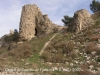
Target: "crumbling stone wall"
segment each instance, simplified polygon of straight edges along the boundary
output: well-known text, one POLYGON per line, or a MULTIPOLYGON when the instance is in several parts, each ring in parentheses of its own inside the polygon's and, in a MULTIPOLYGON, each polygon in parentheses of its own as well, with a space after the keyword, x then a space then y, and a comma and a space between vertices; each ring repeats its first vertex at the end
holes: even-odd
POLYGON ((74 32, 78 32, 84 29, 89 26, 93 25, 94 23, 93 19, 92 19, 91 15, 87 10, 83 9, 82 10, 78 10, 76 13, 75 11, 72 22, 68 24, 68 31, 74 32))
POLYGON ((56 25, 57 24, 52 23, 48 17, 48 15, 43 15, 39 8, 38 9, 37 5, 34 4, 34 5, 27 4, 29 5, 24 5, 22 9, 21 19, 20 20, 19 35, 19 41, 26 41, 30 40, 37 35, 48 34, 59 30, 60 28, 61 30, 61 27, 56 25))
POLYGON ((30 40, 33 36, 34 38, 35 30, 34 32, 35 28, 35 18, 34 18, 36 14, 38 11, 37 12, 38 9, 36 5, 25 5, 24 7, 23 5, 22 12, 20 22, 19 35, 20 40, 30 40), (34 11, 35 11, 35 12, 34 13, 34 11))

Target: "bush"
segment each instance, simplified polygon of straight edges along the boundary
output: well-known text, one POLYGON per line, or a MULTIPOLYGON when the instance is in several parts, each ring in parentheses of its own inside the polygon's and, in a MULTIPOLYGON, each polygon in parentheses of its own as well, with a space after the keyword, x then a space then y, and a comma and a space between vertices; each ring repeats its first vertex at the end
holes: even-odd
POLYGON ((98 50, 97 45, 96 47, 95 43, 92 42, 88 44, 87 45, 85 49, 85 51, 87 54, 91 54, 91 52, 96 51, 98 50))
POLYGON ((64 59, 64 55, 61 53, 56 54, 45 51, 45 53, 44 51, 41 57, 45 60, 43 61, 49 62, 51 62, 60 63, 64 61, 63 57, 64 59))
POLYGON ((97 52, 96 50, 96 55, 100 55, 100 48, 98 48, 97 52))
POLYGON ((90 8, 93 13, 94 13, 100 10, 100 2, 95 0, 93 0, 92 3, 91 5, 90 3, 90 8))
POLYGON ((13 42, 17 42, 18 40, 18 32, 16 28, 14 31, 14 34, 13 34, 9 36, 7 36, 4 38, 5 42, 9 43, 13 42))
POLYGON ((64 55, 61 53, 57 54, 56 53, 54 57, 53 58, 53 62, 58 63, 62 63, 64 60, 64 55))
POLYGON ((73 50, 70 54, 71 58, 75 58, 78 57, 78 53, 77 53, 73 50))
POLYGON ((32 46, 30 44, 24 43, 26 44, 20 44, 22 45, 18 46, 18 48, 10 50, 9 52, 8 50, 8 55, 18 58, 25 58, 29 57, 33 54, 32 50, 32 46))
POLYGON ((87 37, 90 37, 91 36, 93 31, 91 30, 87 30, 85 33, 86 38, 87 37))
POLYGON ((97 62, 100 62, 100 55, 97 59, 97 62))
POLYGON ((70 42, 61 49, 63 49, 63 53, 64 53, 67 54, 65 53, 69 54, 73 51, 74 47, 74 44, 71 42, 70 42), (67 48, 64 48, 65 47, 67 48))
POLYGON ((43 53, 41 56, 46 62, 52 62, 52 58, 51 53, 50 53, 46 51, 44 52, 43 53))
POLYGON ((67 25, 67 24, 71 22, 73 18, 68 16, 67 14, 66 17, 65 15, 63 20, 62 18, 62 22, 63 22, 66 27, 67 25))
POLYGON ((13 42, 14 36, 15 35, 9 35, 11 36, 6 36, 4 39, 5 42, 10 43, 12 40, 13 42))
POLYGON ((72 56, 71 57, 73 58, 77 56, 73 49, 74 49, 74 44, 72 42, 66 43, 68 42, 64 42, 58 43, 56 41, 55 45, 54 43, 52 43, 47 47, 45 51, 42 55, 42 57, 45 61, 49 62, 53 62, 58 63, 56 62, 60 63, 65 61, 65 59, 63 58, 65 58, 64 54, 65 55, 68 57, 72 56))
POLYGON ((98 41, 99 37, 96 35, 94 35, 90 37, 89 40, 92 41, 98 41))

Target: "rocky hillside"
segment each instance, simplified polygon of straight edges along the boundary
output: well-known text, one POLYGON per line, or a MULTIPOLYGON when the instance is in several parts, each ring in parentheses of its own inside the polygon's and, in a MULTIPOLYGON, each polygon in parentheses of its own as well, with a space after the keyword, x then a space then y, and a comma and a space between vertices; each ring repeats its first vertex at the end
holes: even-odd
MULTIPOLYGON (((16 35, 10 35, 6 38, 2 38, 6 40, 3 42, 9 43, 6 45, 2 45, 0 49, 0 71, 5 73, 5 69, 21 69, 26 70, 23 72, 22 70, 17 73, 28 73, 27 75, 30 73, 30 75, 100 75, 100 16, 100 12, 98 12, 89 17, 93 18, 94 22, 94 24, 92 25, 90 25, 82 30, 75 33, 67 32, 67 30, 63 30, 56 33, 52 33, 35 37, 29 41, 22 43, 24 42, 17 42, 16 44, 16 39, 14 39, 16 35), (31 69, 31 70, 28 69, 32 68, 31 69)), ((6 70, 8 75, 10 75, 17 71, 12 71, 6 70)), ((79 24, 80 27, 80 21, 75 25, 77 25, 79 24)), ((84 24, 83 22, 84 18, 81 19, 83 19, 81 23, 82 24, 84 24)), ((88 24, 86 20, 86 22, 85 24, 88 24)), ((78 19, 80 16, 79 14, 78 19)))
POLYGON ((64 63, 67 65, 63 68, 67 68, 66 67, 71 69, 79 67, 83 70, 85 71, 81 72, 76 73, 78 72, 73 73, 71 72, 67 74, 70 75, 74 75, 72 74, 81 75, 99 75, 100 73, 100 22, 96 22, 96 24, 80 32, 75 34, 71 33, 59 34, 54 38, 50 44, 45 50, 42 56, 43 57, 45 62, 64 63))

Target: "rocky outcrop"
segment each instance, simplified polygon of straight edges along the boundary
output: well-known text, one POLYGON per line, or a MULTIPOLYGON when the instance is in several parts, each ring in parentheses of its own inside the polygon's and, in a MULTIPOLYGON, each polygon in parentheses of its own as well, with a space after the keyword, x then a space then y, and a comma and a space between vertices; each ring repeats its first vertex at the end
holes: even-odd
POLYGON ((74 13, 73 19, 71 23, 68 24, 68 31, 74 32, 78 32, 84 29, 89 26, 93 25, 94 23, 93 19, 92 19, 91 15, 87 10, 83 9, 81 10, 80 10, 74 13))
POLYGON ((12 30, 10 30, 10 35, 14 34, 14 31, 12 30))
POLYGON ((19 36, 19 41, 28 41, 32 39, 34 37, 38 35, 47 34, 54 32, 55 32, 61 29, 61 27, 56 25, 57 24, 52 23, 48 17, 48 15, 43 15, 39 8, 38 9, 37 5, 33 4, 35 5, 31 5, 30 4, 23 6, 22 11, 22 13, 20 21, 19 36))

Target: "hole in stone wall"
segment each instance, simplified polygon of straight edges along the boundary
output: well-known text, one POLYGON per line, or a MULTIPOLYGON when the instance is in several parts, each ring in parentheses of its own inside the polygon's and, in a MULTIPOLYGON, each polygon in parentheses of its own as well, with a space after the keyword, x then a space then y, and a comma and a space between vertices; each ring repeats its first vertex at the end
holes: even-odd
POLYGON ((35 35, 37 35, 37 29, 35 27, 35 35))

